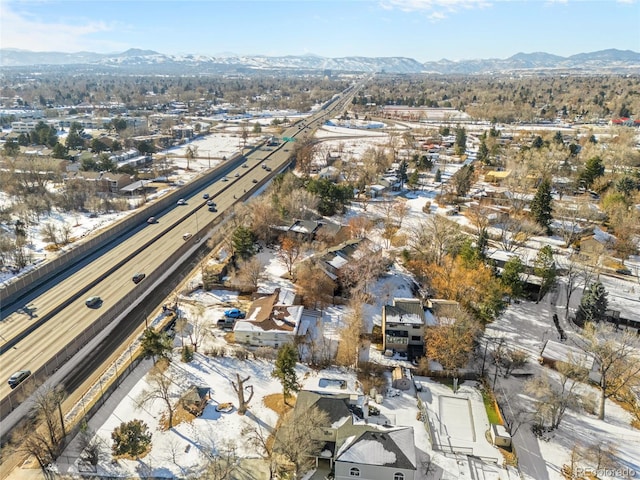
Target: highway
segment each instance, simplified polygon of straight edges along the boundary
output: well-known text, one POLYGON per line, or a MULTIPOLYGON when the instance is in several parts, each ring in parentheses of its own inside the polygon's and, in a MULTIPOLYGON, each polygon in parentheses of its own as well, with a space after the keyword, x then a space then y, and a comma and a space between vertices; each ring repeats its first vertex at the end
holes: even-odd
MULTIPOLYGON (((157 223, 144 225, 119 243, 76 271, 71 271, 29 302, 29 314, 18 311, 11 313, 0 325, 0 401, 11 392, 6 380, 16 370, 28 369, 34 372, 44 366, 78 334, 93 324, 104 312, 123 298, 136 287, 132 280, 133 275, 138 272, 149 274, 157 269, 179 248, 185 244, 184 233, 191 233, 195 237, 205 234, 203 229, 206 224, 220 216, 244 195, 260 188, 266 180, 288 164, 292 148, 288 142, 270 151, 255 150, 226 175, 227 181, 220 179, 185 198, 187 205, 176 206, 157 218, 157 223), (94 295, 101 296, 102 304, 95 308, 87 308, 84 299, 94 295), (203 193, 208 193, 217 205, 217 212, 209 212, 203 193), (263 161, 271 167, 271 171, 261 168, 263 161)), ((302 123, 312 129, 318 127, 339 103, 334 101, 331 108, 318 111, 302 123)), ((283 133, 283 137, 300 137, 306 130, 295 124, 283 133)), ((71 356, 76 352, 65 352, 65 356, 71 356)))

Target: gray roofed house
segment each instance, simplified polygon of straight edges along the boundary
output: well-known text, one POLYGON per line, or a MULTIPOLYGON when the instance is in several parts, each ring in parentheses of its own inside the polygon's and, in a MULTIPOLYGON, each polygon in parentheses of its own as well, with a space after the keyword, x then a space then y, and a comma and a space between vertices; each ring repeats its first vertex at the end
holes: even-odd
POLYGON ((384 305, 382 311, 383 351, 397 352, 407 354, 409 360, 422 356, 424 353, 425 341, 425 315, 422 303, 419 299, 407 298, 393 298, 393 305, 384 305))
POLYGON ((371 429, 365 431, 358 436, 351 437, 341 446, 335 460, 335 480, 350 479, 356 477, 361 479, 374 480, 390 479, 395 480, 414 480, 417 468, 417 464, 413 428, 409 427, 383 430, 371 429))

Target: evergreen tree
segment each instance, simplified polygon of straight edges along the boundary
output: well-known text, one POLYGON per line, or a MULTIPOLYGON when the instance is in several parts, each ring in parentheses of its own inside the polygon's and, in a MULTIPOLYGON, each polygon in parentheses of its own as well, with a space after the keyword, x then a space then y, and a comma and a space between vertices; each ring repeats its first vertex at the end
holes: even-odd
POLYGON ((520 278, 520 274, 524 272, 525 267, 519 256, 512 256, 505 264, 501 277, 501 284, 508 289, 512 297, 517 298, 521 297, 523 294, 523 287, 524 287, 522 279, 520 278))
POLYGON ((442 175, 440 171, 440 169, 438 169, 435 174, 435 178, 434 181, 437 182, 441 182, 442 180, 442 175))
POLYGON ((598 322, 605 319, 605 315, 608 305, 607 293, 601 282, 590 283, 589 287, 583 295, 578 311, 576 313, 576 323, 583 326, 585 322, 598 322))
POLYGON ((141 455, 146 452, 151 444, 151 440, 152 436, 146 423, 140 420, 133 420, 128 422, 124 422, 113 431, 111 435, 113 441, 112 450, 114 456, 128 455, 134 458, 138 458, 141 455))
POLYGON ((565 144, 564 143, 564 141, 562 133, 559 131, 558 130, 555 134, 553 139, 554 143, 561 145, 565 144))
POLYGON ((254 254, 254 238, 251 230, 243 226, 238 226, 232 235, 232 242, 235 254, 241 258, 247 258, 254 254))
POLYGON ((478 161, 479 161, 484 164, 489 164, 489 150, 484 139, 484 137, 481 141, 478 152, 477 157, 478 161))
POLYGON ((547 234, 550 234, 550 230, 549 226, 552 219, 552 203, 551 184, 548 179, 544 179, 540 184, 530 206, 531 214, 536 222, 547 230, 547 234))
POLYGON ((84 132, 83 128, 79 122, 73 122, 70 127, 65 143, 66 147, 70 149, 76 149, 84 147, 85 141, 82 136, 84 132))
POLYGON ((466 145, 467 139, 466 131, 464 127, 456 127, 456 137, 455 141, 454 150, 457 155, 461 155, 465 153, 466 149, 466 145))
POLYGON ((400 179, 401 185, 401 190, 404 186, 405 182, 407 182, 408 178, 407 172, 408 166, 407 162, 404 159, 400 164, 399 166, 398 173, 400 179))
POLYGON ((4 151, 5 155, 12 157, 13 157, 17 156, 20 152, 20 146, 17 142, 12 139, 10 139, 5 142, 4 147, 4 151))
POLYGON ((152 328, 148 328, 144 331, 141 346, 143 350, 142 354, 145 358, 152 357, 155 361, 156 357, 169 358, 169 355, 172 349, 172 339, 164 332, 159 332, 152 328))
POLYGON ((588 159, 583 170, 580 175, 580 180, 583 181, 586 187, 590 187, 596 179, 604 175, 605 171, 605 167, 602 160, 599 156, 595 156, 589 159, 588 159))
POLYGON ((536 303, 538 303, 547 292, 552 288, 556 281, 557 275, 555 261, 553 257, 553 249, 548 245, 546 245, 540 249, 534 261, 534 274, 540 278, 541 282, 536 303))
POLYGON ((300 387, 295 369, 296 364, 298 360, 298 353, 295 346, 289 343, 286 343, 279 349, 274 369, 271 374, 274 378, 278 378, 283 388, 283 395, 285 404, 288 404, 288 399, 292 392, 298 392, 300 387))
POLYGON ((62 159, 66 159, 68 155, 68 148, 59 142, 54 146, 52 153, 52 157, 55 158, 62 159))

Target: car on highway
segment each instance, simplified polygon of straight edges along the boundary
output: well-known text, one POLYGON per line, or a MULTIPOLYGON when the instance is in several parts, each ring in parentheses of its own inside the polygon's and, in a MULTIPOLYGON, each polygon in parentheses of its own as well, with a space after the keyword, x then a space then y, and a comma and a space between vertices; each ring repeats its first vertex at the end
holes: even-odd
POLYGON ((15 388, 27 378, 31 375, 31 370, 21 370, 12 374, 8 379, 8 383, 11 389, 15 388))
POLYGON ((214 206, 216 205, 214 201, 213 200, 209 200, 206 202, 207 206, 214 206))
POLYGON ((268 166, 264 163, 262 163, 261 167, 262 169, 266 169, 267 167, 268 166))
POLYGON ((246 313, 237 308, 233 308, 226 310, 224 313, 225 317, 233 319, 241 319, 245 318, 246 313))
POLYGON ((268 166, 266 166, 265 169, 266 171, 270 172, 273 170, 268 166))
POLYGON ((98 296, 90 296, 92 297, 88 297, 85 301, 85 305, 90 308, 93 308, 98 306, 102 303, 102 299, 98 296))
POLYGON ((227 182, 228 180, 229 179, 225 176, 221 178, 222 183, 223 182, 227 182))
POLYGON ((215 205, 212 205, 208 207, 208 210, 211 212, 217 212, 217 209, 215 205))
POLYGON ((203 195, 203 199, 209 199, 209 195, 208 193, 204 193, 203 195))
POLYGON ((146 274, 141 272, 137 272, 139 273, 135 273, 132 278, 132 281, 136 284, 140 283, 146 276, 146 274))
POLYGON ((253 180, 252 178, 252 182, 255 184, 259 183, 258 182, 258 180, 254 178, 253 180))
POLYGON ((177 205, 187 205, 187 204, 186 200, 181 198, 177 201, 177 205))
POLYGON ((157 220, 156 218, 152 216, 147 219, 147 223, 150 224, 154 224, 158 221, 157 220))
POLYGON ((243 163, 242 166, 242 168, 248 168, 248 165, 245 163, 243 163))
POLYGON ((238 178, 240 176, 239 172, 236 172, 234 176, 234 177, 238 178))
POLYGON ((182 237, 184 241, 185 241, 191 238, 192 236, 192 234, 188 232, 184 234, 183 235, 182 237))

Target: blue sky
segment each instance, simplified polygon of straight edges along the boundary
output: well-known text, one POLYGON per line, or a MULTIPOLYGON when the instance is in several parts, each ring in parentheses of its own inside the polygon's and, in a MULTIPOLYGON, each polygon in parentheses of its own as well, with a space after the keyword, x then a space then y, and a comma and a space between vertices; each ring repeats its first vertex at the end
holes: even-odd
POLYGON ((222 53, 276 55, 314 54, 326 57, 361 56, 397 56, 410 57, 422 62, 443 59, 505 58, 520 52, 545 52, 563 56, 612 48, 640 52, 640 0, 295 0, 283 1, 261 0, 201 0, 191 1, 157 0, 134 1, 122 0, 50 0, 0 0, 0 47, 41 51, 91 51, 103 53, 121 52, 129 48, 149 49, 168 54, 188 53, 214 55, 222 53))

